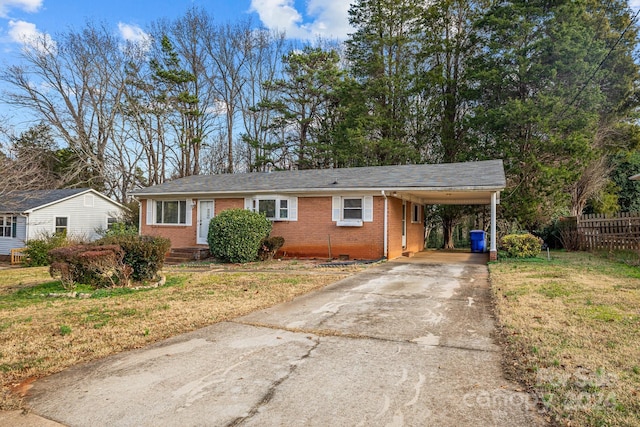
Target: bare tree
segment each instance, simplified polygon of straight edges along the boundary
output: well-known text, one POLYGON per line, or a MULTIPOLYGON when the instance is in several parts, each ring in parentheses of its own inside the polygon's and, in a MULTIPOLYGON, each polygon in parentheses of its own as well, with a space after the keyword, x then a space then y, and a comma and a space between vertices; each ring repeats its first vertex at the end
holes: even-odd
POLYGON ((211 78, 206 56, 205 41, 215 37, 210 15, 202 9, 192 8, 182 17, 172 22, 160 21, 154 24, 151 31, 154 39, 161 43, 161 52, 152 59, 155 83, 163 93, 156 94, 155 100, 162 105, 168 115, 171 131, 163 136, 168 140, 172 137, 176 144, 168 144, 180 155, 177 159, 177 176, 199 175, 201 150, 206 145, 211 133, 217 128, 218 106, 214 91, 211 86, 211 78), (154 66, 154 60, 160 67, 154 66))
POLYGON ((255 161, 265 156, 263 149, 273 137, 268 128, 272 111, 256 108, 262 99, 270 99, 273 94, 272 89, 264 86, 263 82, 276 79, 280 74, 280 63, 286 49, 285 34, 281 32, 273 32, 266 30, 258 30, 251 33, 251 47, 248 51, 249 58, 244 69, 246 82, 239 99, 242 115, 244 131, 242 135, 243 142, 246 144, 245 161, 249 170, 263 170, 268 165, 255 161))
POLYGON ((0 140, 0 199, 4 207, 10 209, 13 203, 17 203, 22 201, 18 195, 26 190, 31 190, 51 188, 52 182, 51 171, 44 167, 41 156, 34 155, 36 151, 29 151, 16 145, 16 138, 6 129, 0 129, 0 133, 3 137, 0 140))
POLYGON ((84 177, 86 185, 111 193, 113 187, 106 177, 108 167, 106 152, 109 144, 120 144, 122 141, 114 141, 114 128, 119 112, 118 108, 124 92, 123 66, 126 58, 120 46, 121 42, 113 33, 102 25, 89 23, 79 32, 70 31, 59 35, 55 42, 45 35, 31 41, 21 52, 21 64, 8 67, 0 73, 0 79, 13 88, 3 95, 4 100, 15 107, 26 108, 36 114, 38 118, 51 126, 56 132, 56 136, 66 143, 78 160, 77 177, 84 177))
POLYGON ((242 90, 247 80, 244 70, 247 63, 251 58, 253 31, 251 21, 245 21, 236 25, 226 24, 218 26, 215 30, 215 37, 204 40, 209 60, 212 65, 213 71, 211 76, 213 89, 224 113, 225 119, 226 152, 227 162, 226 173, 234 173, 234 141, 236 136, 235 121, 241 101, 242 90))

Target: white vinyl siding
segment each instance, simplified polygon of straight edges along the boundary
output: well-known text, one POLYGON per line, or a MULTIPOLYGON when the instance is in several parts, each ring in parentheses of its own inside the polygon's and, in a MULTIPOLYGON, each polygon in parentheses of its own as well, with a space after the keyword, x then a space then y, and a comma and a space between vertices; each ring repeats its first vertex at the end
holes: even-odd
POLYGON ((17 216, 15 224, 15 237, 11 238, 0 238, 0 255, 9 255, 12 248, 13 249, 20 248, 24 247, 24 242, 26 235, 26 218, 23 216, 17 216))
POLYGON ((85 239, 92 240, 99 238, 98 231, 105 229, 105 218, 112 216, 119 216, 122 210, 116 203, 94 193, 93 207, 85 207, 85 194, 80 194, 63 201, 35 210, 28 214, 28 224, 26 228, 28 233, 27 240, 36 239, 44 235, 54 233, 56 228, 55 217, 67 217, 67 234, 85 239))

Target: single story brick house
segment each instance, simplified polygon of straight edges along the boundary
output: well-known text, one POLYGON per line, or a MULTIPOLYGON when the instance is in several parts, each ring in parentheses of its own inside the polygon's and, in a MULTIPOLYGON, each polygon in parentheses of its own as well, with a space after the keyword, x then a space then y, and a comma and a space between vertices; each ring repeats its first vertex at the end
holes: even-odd
POLYGON ((502 159, 462 163, 387 166, 190 176, 131 192, 141 205, 140 214, 140 234, 165 236, 171 240, 173 248, 206 246, 209 220, 225 209, 240 208, 261 212, 273 221, 272 235, 284 237, 285 243, 281 250, 285 257, 337 258, 364 259, 396 258, 404 253, 421 251, 424 246, 423 206, 430 204, 465 204, 491 205, 490 253, 496 257, 495 230, 496 205, 506 184, 502 159))
POLYGON ((97 230, 107 228, 124 211, 125 207, 93 189, 85 188, 69 189, 14 191, 0 198, 0 256, 5 257, 9 256, 11 249, 23 248, 28 240, 36 239, 46 234, 51 235, 55 233, 63 232, 71 236, 76 236, 92 240, 99 237, 97 230))

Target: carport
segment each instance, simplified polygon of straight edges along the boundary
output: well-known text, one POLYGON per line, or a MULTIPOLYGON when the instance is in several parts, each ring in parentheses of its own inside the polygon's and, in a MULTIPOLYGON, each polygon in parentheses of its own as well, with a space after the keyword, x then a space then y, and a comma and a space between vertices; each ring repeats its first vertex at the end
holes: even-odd
POLYGON ((423 205, 491 205, 490 229, 489 235, 490 239, 490 260, 497 260, 496 226, 497 206, 500 202, 500 192, 507 186, 502 159, 486 161, 451 164, 430 165, 433 171, 419 182, 415 182, 411 185, 389 189, 386 194, 405 200, 423 205))

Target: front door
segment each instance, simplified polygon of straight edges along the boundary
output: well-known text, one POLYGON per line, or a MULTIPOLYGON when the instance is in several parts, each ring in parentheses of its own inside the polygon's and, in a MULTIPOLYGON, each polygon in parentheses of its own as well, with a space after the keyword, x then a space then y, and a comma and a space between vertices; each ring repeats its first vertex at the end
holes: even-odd
POLYGON ((209 227, 209 221, 213 218, 214 214, 214 201, 208 200, 203 200, 198 202, 198 227, 197 244, 208 244, 207 239, 209 227))

